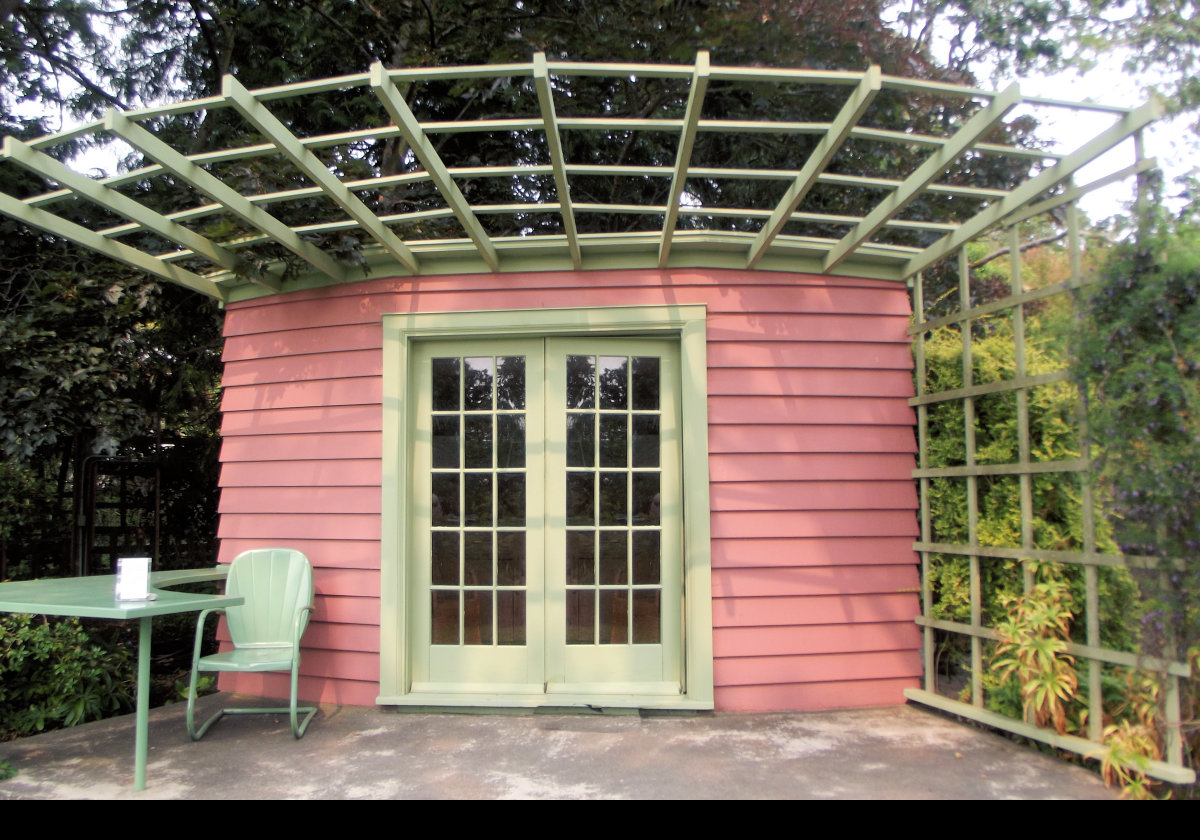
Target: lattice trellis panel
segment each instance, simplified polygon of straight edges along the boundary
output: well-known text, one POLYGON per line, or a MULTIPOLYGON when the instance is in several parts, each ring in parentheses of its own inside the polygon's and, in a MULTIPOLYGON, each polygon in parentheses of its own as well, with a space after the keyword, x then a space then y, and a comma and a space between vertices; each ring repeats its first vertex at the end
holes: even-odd
MULTIPOLYGON (((1104 544, 1091 475, 1093 447, 1083 410, 1077 410, 1072 420, 1078 452, 1071 457, 1039 451, 1031 435, 1031 396, 1039 387, 1071 387, 1063 351, 1057 369, 1032 371, 1027 366, 1027 348, 1034 337, 1026 332, 1026 308, 1054 302, 1072 307, 1086 291, 1078 211, 1072 203, 1066 207, 1070 276, 1066 281, 1035 289, 1023 288, 1020 225, 1014 223, 1006 233, 1011 281, 1007 296, 982 305, 973 304, 971 270, 965 248, 958 253, 958 307, 952 314, 927 319, 923 277, 915 277, 913 337, 918 395, 909 402, 917 408, 920 463, 913 476, 919 481, 921 539, 914 546, 921 556, 923 614, 916 620, 924 629, 924 687, 906 692, 908 698, 1085 756, 1098 757, 1107 750, 1101 741, 1105 712, 1102 700, 1102 669, 1115 666, 1156 672, 1163 682, 1166 742, 1165 760, 1149 762, 1148 775, 1179 783, 1194 783, 1196 773, 1183 765, 1179 681, 1191 675, 1189 664, 1172 658, 1157 658, 1103 646, 1101 638, 1101 570, 1105 568, 1153 570, 1158 567, 1158 558, 1120 555, 1111 543, 1104 544), (1082 569, 1085 597, 1077 609, 1066 651, 1075 658, 1087 701, 1086 732, 1066 735, 985 709, 985 673, 990 666, 989 648, 1000 638, 994 628, 996 616, 984 616, 986 565, 1027 560, 1042 561, 1082 569), (1036 481, 1049 482, 1075 493, 1081 533, 1070 551, 1045 545, 1039 536, 1034 505, 1036 481), (972 326, 1000 321, 1011 329, 1014 365, 1011 375, 988 382, 973 381, 972 326), (977 411, 982 400, 1012 397, 1009 407, 1016 421, 1017 458, 1004 462, 981 457, 977 411), (980 533, 985 481, 1015 480, 1019 494, 1019 545, 1005 545, 996 536, 980 533), (965 558, 968 566, 969 618, 966 622, 934 617, 938 596, 932 588, 937 566, 954 558, 965 558), (953 329, 961 339, 962 387, 931 391, 926 345, 934 330, 953 329), (929 503, 934 482, 960 482, 966 486, 967 538, 962 543, 939 536, 929 503), (962 406, 962 464, 931 464, 931 407, 949 403, 962 406), (965 640, 970 649, 965 703, 954 685, 939 685, 939 669, 935 657, 939 633, 965 640)), ((1032 584, 1026 571, 1024 586, 1032 584)))

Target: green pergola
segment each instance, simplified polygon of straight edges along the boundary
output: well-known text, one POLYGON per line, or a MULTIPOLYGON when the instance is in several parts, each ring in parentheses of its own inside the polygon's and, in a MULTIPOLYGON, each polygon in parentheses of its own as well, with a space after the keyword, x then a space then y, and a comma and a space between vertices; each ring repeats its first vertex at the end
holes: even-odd
MULTIPOLYGON (((855 72, 717 66, 701 51, 692 66, 548 61, 541 53, 525 64, 389 70, 378 63, 366 73, 250 91, 227 75, 221 95, 137 111, 109 111, 104 118, 28 142, 6 138, 2 157, 59 186, 37 195, 0 195, 0 212, 159 277, 225 301, 372 276, 408 276, 464 272, 697 266, 794 271, 904 281, 990 228, 1071 200, 1099 183, 1052 193, 1081 167, 1138 132, 1161 113, 1156 102, 1132 109, 1021 96, 1015 84, 1000 92, 886 76, 877 67, 855 72), (457 121, 421 121, 400 91, 446 83, 531 85, 540 114, 457 121), (558 115, 572 104, 564 88, 596 79, 665 80, 686 88, 686 103, 680 116, 641 118, 558 115), (764 85, 824 92, 843 103, 831 122, 705 119, 706 91, 719 84, 749 91, 764 85), (1112 126, 1066 155, 986 141, 1006 116, 1021 105, 1110 114, 1112 126), (311 95, 356 89, 370 92, 385 115, 376 126, 321 136, 298 137, 273 111, 282 100, 300 108, 311 95), (677 140, 674 165, 642 166, 566 159, 563 138, 575 132, 649 132, 677 140), (763 135, 812 147, 799 169, 724 167, 693 160, 697 139, 708 133, 763 135), (911 126, 863 124, 870 105, 882 93, 976 103, 975 115, 944 137, 912 133, 911 126), (199 120, 219 109, 233 109, 264 142, 185 154, 158 136, 167 119, 184 116, 199 120), (504 165, 443 160, 438 140, 449 133, 525 133, 524 143, 542 143, 548 163, 504 165), (77 139, 118 140, 142 153, 146 166, 96 180, 73 171, 47 152, 77 139), (318 152, 370 141, 402 141, 411 153, 409 171, 344 180, 318 152), (574 184, 587 177, 658 179, 669 184, 667 203, 647 206, 581 202, 574 184), (850 143, 903 150, 914 162, 909 172, 884 179, 831 167, 850 143), (762 193, 782 196, 771 206, 748 207, 696 202, 687 189, 692 179, 767 182, 762 193), (476 179, 516 179, 531 176, 552 179, 553 189, 539 190, 536 201, 517 189, 507 203, 474 203, 460 185, 476 179), (438 207, 380 215, 369 198, 384 189, 431 184, 441 199, 438 207), (294 187, 262 193, 214 173, 252 162, 292 172, 294 187), (1007 190, 970 185, 975 162, 997 156, 1013 159, 1028 176, 1007 190), (557 213, 562 223, 554 234, 489 235, 488 217, 557 213), (864 216, 821 213, 808 200, 816 189, 862 192, 876 200, 864 216), (139 188, 161 179, 197 197, 192 207, 163 213, 139 201, 139 188), (364 242, 365 275, 311 242, 315 234, 352 234, 364 242), (245 270, 247 254, 265 242, 283 247, 304 267, 302 271, 245 270), (75 198, 95 203, 122 222, 92 230, 55 213, 75 198), (280 221, 278 207, 317 196, 329 201, 328 217, 296 226, 280 221), (587 232, 613 213, 647 217, 649 228, 630 232, 587 232), (928 196, 952 201, 959 209, 930 219, 905 211, 928 196), (408 231, 434 218, 455 221, 454 235, 425 239, 408 231), (845 232, 838 236, 798 236, 787 229, 794 223, 814 223, 845 232), (920 232, 929 243, 918 246, 887 241, 888 231, 920 232), (203 233, 218 216, 236 221, 229 237, 203 233), (164 244, 160 250, 130 245, 148 233, 164 244)), ((1141 157, 1103 181, 1117 180, 1153 164, 1141 157)))
POLYGON ((1166 752, 1147 772, 1174 781, 1195 781, 1181 754, 1179 682, 1192 672, 1171 649, 1157 659, 1105 648, 1100 641, 1098 569, 1104 566, 1156 568, 1157 559, 1105 554, 1098 548, 1087 428, 1081 419, 1079 458, 1038 462, 1031 451, 1028 395, 1034 388, 1068 380, 1067 371, 1028 373, 1024 365, 1024 306, 1058 295, 1074 295, 1087 281, 1081 268, 1082 239, 1075 201, 1091 190, 1143 173, 1155 164, 1143 155, 1139 132, 1163 112, 1158 102, 1127 108, 1022 96, 1015 84, 999 92, 883 75, 877 67, 858 72, 716 66, 703 51, 691 66, 561 62, 537 54, 529 64, 391 69, 251 91, 226 76, 220 96, 129 112, 110 111, 103 119, 27 142, 6 138, 1 156, 58 187, 26 196, 0 194, 0 213, 151 274, 226 302, 370 278, 463 273, 697 267, 795 272, 907 282, 913 286, 918 435, 921 539, 913 545, 922 561, 925 684, 907 697, 1079 753, 1101 754, 1101 680, 1104 667, 1141 667, 1158 673, 1165 684, 1166 752), (1082 567, 1087 593, 1081 638, 1068 651, 1084 662, 1090 714, 1086 733, 1061 735, 986 711, 981 680, 985 645, 998 638, 981 616, 981 563, 1030 558, 1082 567), (519 85, 536 104, 520 113, 465 120, 421 120, 410 106, 414 91, 434 87, 519 85), (1021 108, 1099 115, 1108 126, 1066 155, 993 140, 999 125, 1021 108), (705 100, 720 86, 723 92, 796 89, 836 103, 830 121, 705 118, 705 100), (1061 206, 1065 210, 1071 278, 1052 286, 1028 290, 1021 285, 1021 223, 1061 206), (1079 485, 1085 533, 1078 551, 1038 545, 1033 528, 1033 476, 1050 474, 1079 485), (575 113, 579 86, 606 81, 670 83, 679 106, 672 114, 638 118, 575 113), (339 133, 299 137, 278 114, 328 92, 363 94, 378 107, 374 124, 339 133), (1021 453, 1013 464, 977 464, 974 417, 976 400, 1014 393, 1021 453), (1020 482, 1022 545, 982 546, 978 530, 980 482, 998 475, 1020 482), (652 133, 675 155, 671 165, 630 165, 623 158, 571 160, 571 132, 652 133), (1004 299, 975 304, 965 244, 999 227, 1007 230, 1012 287, 1004 299), (185 153, 163 138, 174 117, 201 122, 219 109, 233 109, 262 142, 185 153), (971 324, 998 316, 1012 320, 1017 371, 1005 381, 975 383, 971 372, 971 324), (955 103, 968 115, 939 135, 873 122, 872 101, 888 95, 955 103), (125 143, 144 157, 138 169, 96 180, 74 171, 50 153, 63 144, 90 138, 125 143), (697 156, 708 134, 770 139, 775 147, 801 147, 796 168, 729 166, 697 156), (946 557, 966 557, 970 565, 971 618, 963 623, 933 619, 928 569, 946 557), (932 526, 927 492, 934 481, 961 481, 967 489, 970 535, 962 545, 939 542, 932 526), (937 467, 927 457, 928 407, 947 400, 963 405, 965 464, 937 467), (963 341, 963 388, 930 393, 926 384, 925 335, 937 329, 957 330, 963 341), (972 675, 966 702, 939 693, 934 660, 935 631, 970 639, 972 675), (446 136, 499 133, 539 153, 503 164, 444 155, 446 136), (597 203, 580 184, 595 178, 658 180, 664 204, 597 203), (950 256, 959 282, 959 311, 927 317, 922 272, 950 256), (405 150, 398 171, 346 177, 356 143, 390 142, 405 150), (764 206, 726 206, 695 184, 753 182, 764 206), (1085 185, 1072 182, 1080 168, 1124 144, 1129 160, 1085 185), (888 177, 853 169, 862 148, 897 150, 888 177), (1016 175, 1004 189, 982 185, 974 173, 982 162, 998 160, 1016 175), (62 215, 80 201, 93 202, 112 223, 90 228, 62 215), (393 213, 380 194, 418 188, 425 199, 419 208, 393 213), (315 242, 342 234, 362 243, 353 265, 315 242), (283 171, 286 188, 259 189, 245 171, 283 171), (325 211, 298 224, 285 222, 292 201, 325 211), (829 213, 831 195, 868 210, 859 215, 829 213), (645 226, 615 232, 603 222, 620 217, 643 219, 645 226), (153 208, 145 195, 178 194, 169 213, 153 208), (493 178, 512 186, 505 189, 473 190, 470 185, 493 178), (521 218, 553 216, 557 224, 523 226, 521 218), (521 189, 519 182, 540 177, 542 188, 521 189))

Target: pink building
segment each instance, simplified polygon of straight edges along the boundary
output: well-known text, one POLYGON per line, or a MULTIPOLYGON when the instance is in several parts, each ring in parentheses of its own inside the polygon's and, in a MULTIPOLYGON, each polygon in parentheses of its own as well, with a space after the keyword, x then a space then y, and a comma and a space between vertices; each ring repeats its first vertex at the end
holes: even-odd
MULTIPOLYGON (((711 558, 711 597, 696 612, 711 612, 712 701, 717 708, 735 710, 809 709, 902 702, 902 689, 917 685, 921 673, 917 566, 911 543, 916 535, 912 391, 908 296, 904 286, 883 281, 755 271, 675 269, 437 276, 419 280, 391 278, 262 298, 230 306, 226 321, 221 518, 222 562, 249 548, 284 544, 302 549, 316 566, 317 610, 307 636, 302 689, 311 699, 357 704, 373 704, 381 692, 381 582, 394 559, 381 550, 385 377, 384 317, 396 313, 697 305, 701 310, 707 398, 707 478, 702 484, 712 541, 688 550, 711 558)), ((229 686, 253 693, 280 694, 286 685, 272 676, 244 675, 229 686)), ((707 626, 684 623, 685 644, 706 647, 707 626)))

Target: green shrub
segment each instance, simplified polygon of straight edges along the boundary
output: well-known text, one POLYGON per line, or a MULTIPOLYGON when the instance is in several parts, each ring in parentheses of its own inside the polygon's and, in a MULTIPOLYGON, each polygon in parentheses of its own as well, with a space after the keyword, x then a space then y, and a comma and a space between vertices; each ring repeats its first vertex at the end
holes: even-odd
MULTIPOLYGON (((1032 527, 1035 547, 1048 550, 1081 551, 1084 545, 1082 492, 1077 473, 1043 473, 1032 476, 1032 527)), ((1080 443, 1076 426, 1077 392, 1071 382, 1057 382, 1029 390, 1028 401, 1031 459, 1040 462, 1070 460, 1080 456, 1080 443)), ((978 539, 981 546, 1018 548, 1022 546, 1020 484, 1017 476, 999 475, 977 477, 978 539)), ((1016 395, 1010 392, 975 397, 976 463, 1014 463, 1020 460, 1016 395)), ((1131 618, 1138 616, 1137 588, 1128 570, 1103 566, 1099 571, 1102 645, 1132 651, 1137 641, 1131 618)), ((995 317, 981 323, 972 343, 972 383, 1004 382, 1016 376, 1015 340, 1010 320, 995 317)), ((928 576, 933 592, 932 617, 964 623, 970 622, 969 560, 964 556, 934 555, 928 576)), ((1025 573, 1020 561, 980 558, 982 621, 992 627, 1010 619, 1009 605, 1022 600, 1025 573)), ((929 406, 927 458, 931 467, 963 466, 966 462, 964 401, 954 399, 929 406)), ((969 539, 966 478, 929 480, 929 497, 933 542, 967 544, 969 539)), ((1059 372, 1068 366, 1067 338, 1055 312, 1043 317, 1026 317, 1026 375, 1059 372)), ((942 328, 926 338, 925 351, 929 391, 963 388, 961 332, 942 328)), ((1022 696, 1013 674, 984 673, 985 701, 991 710, 1022 718, 1022 696)), ((953 635, 943 641, 938 660, 944 666, 964 668, 968 659, 968 639, 953 635)), ((1071 604, 1086 603, 1083 567, 1064 565, 1055 571, 1069 588, 1071 604)), ((1109 523, 1096 509, 1097 550, 1116 553, 1109 523)))
POLYGON ((101 719, 131 708, 132 664, 129 652, 121 648, 108 648, 90 637, 75 618, 51 620, 25 615, 0 615, 0 739, 7 739, 44 730, 71 726, 88 721, 101 719))

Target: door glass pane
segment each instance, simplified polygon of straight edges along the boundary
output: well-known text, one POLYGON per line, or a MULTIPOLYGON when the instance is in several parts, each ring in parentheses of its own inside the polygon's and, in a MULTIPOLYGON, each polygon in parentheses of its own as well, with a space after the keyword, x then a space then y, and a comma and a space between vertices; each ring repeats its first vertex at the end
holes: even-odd
POLYGON ((448 585, 455 586, 459 584, 459 534, 455 531, 435 531, 432 536, 433 563, 432 576, 432 582, 436 585, 448 585))
POLYGON ((595 591, 590 589, 578 590, 568 589, 566 601, 566 644, 593 644, 595 639, 595 591))
POLYGON ((492 442, 492 414, 480 415, 469 415, 465 417, 465 467, 470 468, 490 468, 492 464, 493 447, 492 442))
POLYGON ((455 358, 432 359, 432 381, 433 385, 432 406, 434 411, 459 411, 460 382, 459 375, 459 359, 455 358))
POLYGON ((464 386, 464 407, 466 411, 491 410, 493 406, 493 360, 490 356, 482 358, 468 358, 463 360, 464 386))
POLYGON ((599 644, 628 644, 628 637, 627 628, 628 624, 627 589, 601 589, 599 595, 599 644))
POLYGON ((659 467, 659 416, 655 414, 635 414, 633 418, 633 432, 632 463, 633 467, 659 467))
POLYGON ((466 524, 470 526, 487 527, 493 524, 492 505, 493 501, 492 492, 493 477, 491 473, 468 473, 465 477, 465 489, 464 510, 466 518, 466 524))
POLYGON ((469 532, 466 534, 464 560, 464 584, 471 586, 490 586, 492 582, 492 532, 469 532))
POLYGON ((566 482, 566 493, 567 525, 593 525, 595 521, 594 516, 594 478, 593 473, 568 472, 566 482))
POLYGON ((459 637, 459 592, 455 590, 440 590, 436 589, 431 592, 432 606, 432 631, 431 635, 433 644, 457 644, 459 637))
POLYGON ((659 410, 659 380, 660 360, 655 357, 634 357, 632 373, 632 389, 633 395, 632 406, 633 410, 659 410))
POLYGON ((502 586, 512 586, 523 587, 526 583, 526 562, 525 533, 521 531, 512 532, 508 531, 502 531, 497 534, 497 585, 502 586))
POLYGON ((457 468, 459 464, 459 449, 460 435, 459 428, 460 418, 457 414, 449 416, 437 416, 433 417, 432 434, 432 467, 437 468, 457 468))
POLYGON ((660 534, 659 529, 635 531, 633 535, 633 584, 656 584, 660 582, 660 548, 659 544, 660 534))
POLYGON ((568 408, 590 408, 595 406, 595 385, 594 356, 567 356, 566 404, 568 408))
POLYGON ((491 590, 483 591, 468 590, 464 594, 464 644, 471 645, 492 645, 492 600, 493 594, 491 590))
POLYGON ((498 478, 498 495, 497 526, 525 526, 525 485, 526 477, 524 473, 499 473, 498 478))
POLYGON ((633 475, 633 520, 635 525, 658 525, 660 518, 660 475, 656 472, 638 472, 633 475))
POLYGON ((567 547, 566 562, 566 579, 568 584, 591 585, 595 583, 595 565, 594 532, 590 530, 584 531, 567 531, 566 543, 567 547))
POLYGON ((624 472, 601 472, 600 477, 600 514, 599 521, 601 525, 622 525, 627 523, 627 483, 628 475, 624 472))
POLYGON ((602 357, 598 358, 598 374, 600 397, 599 404, 601 408, 612 409, 625 409, 628 405, 628 357, 602 357))
POLYGON ((605 467, 623 467, 627 466, 628 418, 625 413, 613 415, 606 414, 600 416, 600 466, 605 467))
POLYGON ((497 437, 496 466, 503 469, 525 467, 525 419, 523 415, 504 414, 497 417, 497 437))
POLYGON ((600 583, 605 584, 624 584, 628 582, 627 568, 628 570, 627 533, 624 529, 619 531, 605 531, 600 533, 600 583))
POLYGON ((633 591, 633 644, 658 644, 661 638, 660 623, 660 591, 656 589, 641 589, 633 591))
POLYGON ((455 526, 460 524, 459 507, 459 475, 455 473, 434 473, 432 477, 432 492, 431 505, 432 521, 435 526, 455 526))
POLYGON ((569 414, 567 418, 567 467, 593 467, 595 462, 595 413, 569 414))
POLYGON ((497 409, 525 409, 525 358, 520 356, 502 357, 498 359, 497 386, 497 409))
POLYGON ((503 590, 496 593, 497 603, 497 642, 501 645, 524 645, 526 641, 526 593, 522 591, 503 590))

